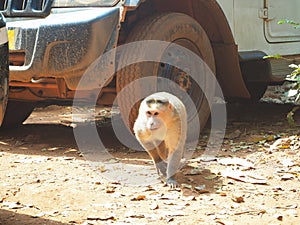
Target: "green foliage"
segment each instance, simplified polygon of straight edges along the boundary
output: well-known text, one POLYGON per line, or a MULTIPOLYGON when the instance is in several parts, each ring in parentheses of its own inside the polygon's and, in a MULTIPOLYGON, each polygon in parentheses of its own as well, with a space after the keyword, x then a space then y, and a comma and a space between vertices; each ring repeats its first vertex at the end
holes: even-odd
POLYGON ((289 125, 294 127, 295 125, 295 121, 293 117, 294 113, 299 109, 298 105, 297 107, 294 107, 287 115, 287 120, 289 124, 289 125))
MULTIPOLYGON (((295 105, 300 105, 300 65, 292 64, 288 66, 294 70, 290 73, 292 74, 287 75, 286 80, 293 83, 292 88, 288 91, 287 95, 288 97, 292 97, 294 100, 295 105)), ((295 106, 287 115, 287 119, 288 123, 292 126, 295 126, 295 122, 293 116, 296 111, 300 108, 299 106, 295 106)), ((279 25, 283 24, 287 24, 291 25, 296 29, 300 29, 300 23, 291 20, 286 19, 284 20, 277 21, 279 25)), ((270 58, 279 59, 285 59, 280 54, 276 54, 276 55, 265 56, 264 58, 266 59, 270 58)))
POLYGON ((284 24, 288 24, 292 25, 295 29, 300 29, 300 23, 296 22, 292 20, 284 19, 286 20, 282 20, 278 21, 278 23, 279 25, 284 24))
POLYGON ((286 80, 292 82, 293 82, 293 86, 292 86, 291 90, 289 90, 288 96, 291 97, 296 97, 295 100, 295 104, 300 105, 300 70, 300 65, 292 64, 288 66, 293 69, 293 70, 291 74, 287 75, 286 80))
POLYGON ((279 54, 275 54, 277 55, 269 55, 262 57, 265 59, 273 58, 276 59, 282 59, 283 57, 279 54))

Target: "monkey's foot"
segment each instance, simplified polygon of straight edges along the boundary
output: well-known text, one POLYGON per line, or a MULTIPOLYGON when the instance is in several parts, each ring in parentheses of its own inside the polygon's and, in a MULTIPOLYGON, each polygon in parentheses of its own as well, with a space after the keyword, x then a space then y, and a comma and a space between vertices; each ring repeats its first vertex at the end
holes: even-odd
POLYGON ((173 178, 168 178, 166 182, 166 183, 169 187, 170 190, 172 190, 179 187, 179 185, 175 179, 173 178))

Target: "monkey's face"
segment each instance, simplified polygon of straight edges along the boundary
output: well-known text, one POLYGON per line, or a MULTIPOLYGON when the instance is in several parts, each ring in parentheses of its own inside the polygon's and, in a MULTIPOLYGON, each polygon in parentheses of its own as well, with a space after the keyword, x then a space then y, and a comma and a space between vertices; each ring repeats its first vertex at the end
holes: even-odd
POLYGON ((164 126, 163 122, 160 117, 161 116, 159 111, 153 110, 148 110, 147 112, 146 110, 146 114, 147 120, 146 125, 147 129, 152 130, 150 131, 154 131, 157 130, 163 126, 164 126))
POLYGON ((147 108, 149 109, 145 111, 147 120, 146 125, 147 129, 153 131, 161 129, 165 129, 166 124, 165 123, 166 114, 168 113, 168 107, 165 105, 152 104, 151 107, 147 108))
POLYGON ((157 134, 161 134, 165 133, 167 120, 170 116, 170 111, 172 111, 172 107, 168 100, 168 99, 163 98, 155 96, 156 97, 146 98, 142 105, 140 112, 143 113, 146 118, 146 128, 151 131, 156 133, 157 134))

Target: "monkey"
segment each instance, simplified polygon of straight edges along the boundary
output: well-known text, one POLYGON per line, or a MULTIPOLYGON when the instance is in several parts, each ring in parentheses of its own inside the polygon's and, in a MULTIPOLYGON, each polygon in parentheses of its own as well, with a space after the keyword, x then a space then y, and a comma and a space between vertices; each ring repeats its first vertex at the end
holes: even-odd
POLYGON ((175 175, 180 166, 183 155, 185 142, 186 142, 187 130, 187 114, 185 106, 179 98, 167 92, 157 92, 145 98, 141 103, 139 109, 138 116, 134 124, 133 131, 138 141, 151 157, 153 162, 156 166, 157 172, 161 177, 166 178, 166 183, 171 190, 179 186, 175 179, 175 175))

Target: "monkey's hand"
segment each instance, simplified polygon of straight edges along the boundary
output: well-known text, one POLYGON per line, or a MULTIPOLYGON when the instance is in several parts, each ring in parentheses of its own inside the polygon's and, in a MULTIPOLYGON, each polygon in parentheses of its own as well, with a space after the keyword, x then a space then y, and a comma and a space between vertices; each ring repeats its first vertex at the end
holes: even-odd
POLYGON ((166 184, 168 185, 170 190, 172 190, 179 187, 179 185, 174 178, 175 177, 169 177, 171 178, 167 178, 166 184))
POLYGON ((149 138, 152 134, 150 130, 148 129, 141 129, 143 130, 138 130, 137 134, 138 138, 142 140, 146 140, 149 139, 149 138))

